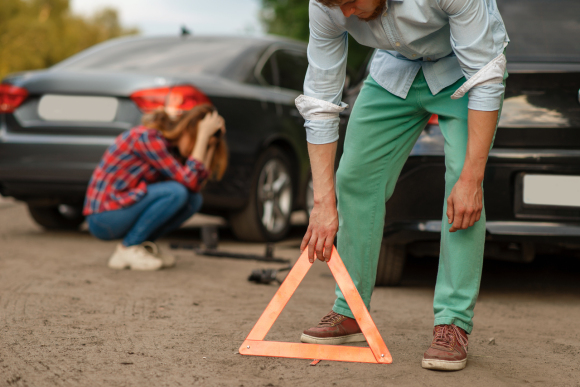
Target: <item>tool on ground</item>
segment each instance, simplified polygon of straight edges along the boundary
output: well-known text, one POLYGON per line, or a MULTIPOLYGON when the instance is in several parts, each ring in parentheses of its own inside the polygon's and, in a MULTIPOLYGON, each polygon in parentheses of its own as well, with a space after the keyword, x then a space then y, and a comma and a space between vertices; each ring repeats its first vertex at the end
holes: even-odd
POLYGON ((391 355, 355 286, 334 246, 328 265, 356 319, 370 347, 357 347, 266 341, 263 340, 309 270, 312 266, 308 259, 308 250, 304 251, 276 293, 240 348, 238 353, 246 355, 311 359, 386 364, 392 363, 391 355))
POLYGON ((213 225, 202 226, 202 232, 201 232, 203 244, 206 248, 202 248, 199 244, 188 244, 170 243, 170 249, 192 249, 196 254, 220 258, 225 258, 247 260, 252 260, 276 263, 290 263, 290 259, 276 258, 274 256, 274 244, 270 243, 266 244, 264 255, 248 254, 236 253, 225 251, 218 251, 218 244, 219 238, 218 231, 218 227, 213 225))
POLYGON ((290 270, 293 266, 288 266, 280 269, 261 269, 253 270, 249 277, 248 276, 248 281, 253 282, 260 284, 269 284, 275 281, 280 284, 283 282, 276 277, 279 272, 290 270))

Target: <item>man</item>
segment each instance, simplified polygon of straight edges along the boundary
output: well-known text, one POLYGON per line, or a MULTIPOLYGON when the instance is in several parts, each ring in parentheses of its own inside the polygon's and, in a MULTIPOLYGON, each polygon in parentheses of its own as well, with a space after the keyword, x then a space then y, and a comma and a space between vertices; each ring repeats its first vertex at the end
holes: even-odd
MULTIPOLYGON (((400 172, 416 140, 432 114, 438 114, 440 126, 445 139, 446 184, 439 267, 434 300, 434 338, 422 361, 423 368, 443 370, 460 370, 466 366, 468 337, 473 327, 472 317, 481 277, 485 231, 482 185, 488 154, 492 144, 503 100, 506 61, 503 52, 509 40, 494 0, 310 0, 309 66, 304 85, 304 95, 297 97, 296 104, 305 121, 314 187, 314 206, 301 249, 307 248, 311 263, 316 258, 328 262, 335 235, 338 250, 368 309, 375 281, 379 251, 384 227, 385 203, 391 195, 400 172), (348 32, 361 44, 378 49, 371 64, 370 73, 353 108, 345 138, 344 151, 336 176, 336 204, 333 167, 338 136, 338 114, 347 107, 340 101, 344 85, 348 32)), ((300 340, 311 343, 339 344, 365 340, 339 288, 336 288, 337 298, 332 311, 315 327, 305 330, 300 340)))

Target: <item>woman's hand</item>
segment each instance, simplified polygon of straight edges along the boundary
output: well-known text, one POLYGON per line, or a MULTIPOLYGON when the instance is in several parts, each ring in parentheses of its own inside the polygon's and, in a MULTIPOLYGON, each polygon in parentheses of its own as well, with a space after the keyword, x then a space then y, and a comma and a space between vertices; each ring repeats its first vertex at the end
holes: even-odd
POLYGON ((219 130, 223 131, 221 135, 225 134, 225 121, 223 117, 219 115, 217 111, 208 114, 199 122, 198 129, 198 140, 204 140, 208 141, 219 130))
POLYGON ((225 135, 225 120, 216 111, 207 114, 199 123, 197 136, 194 148, 191 154, 193 158, 202 162, 206 168, 209 168, 216 144, 218 143, 219 139, 214 136, 217 132, 221 130, 221 135, 225 135))

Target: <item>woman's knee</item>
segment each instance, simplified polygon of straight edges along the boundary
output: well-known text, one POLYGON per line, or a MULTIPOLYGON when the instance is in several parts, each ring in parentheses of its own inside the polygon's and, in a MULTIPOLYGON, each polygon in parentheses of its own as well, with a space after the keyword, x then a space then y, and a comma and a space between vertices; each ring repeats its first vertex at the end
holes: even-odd
POLYGON ((188 204, 188 209, 192 214, 197 213, 200 209, 203 203, 203 197, 201 193, 197 192, 189 192, 187 206, 188 204))
MULTIPOLYGON (((175 181, 169 181, 161 183, 157 183, 155 189, 162 188, 162 193, 160 195, 170 197, 173 203, 180 207, 184 206, 188 200, 190 191, 183 185, 175 181)), ((150 189, 154 187, 151 186, 150 189)))
POLYGON ((108 222, 97 219, 98 214, 89 216, 87 220, 88 227, 91 234, 95 237, 102 240, 112 240, 121 238, 123 235, 115 230, 112 224, 108 224, 108 222))

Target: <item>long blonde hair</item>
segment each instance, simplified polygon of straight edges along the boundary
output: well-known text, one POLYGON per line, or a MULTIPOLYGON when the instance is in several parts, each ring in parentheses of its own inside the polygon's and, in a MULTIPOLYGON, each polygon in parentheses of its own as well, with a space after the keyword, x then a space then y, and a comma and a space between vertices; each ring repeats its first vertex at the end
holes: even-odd
MULTIPOLYGON (((212 113, 216 110, 214 106, 207 104, 201 104, 186 112, 178 120, 172 120, 164 110, 160 109, 148 114, 143 117, 142 122, 145 127, 159 130, 166 139, 174 144, 185 133, 189 134, 193 141, 194 147, 197 139, 199 121, 201 121, 208 113, 212 113)), ((228 149, 225 139, 222 135, 218 140, 209 168, 211 172, 210 180, 221 180, 224 174, 228 164, 228 149)))

